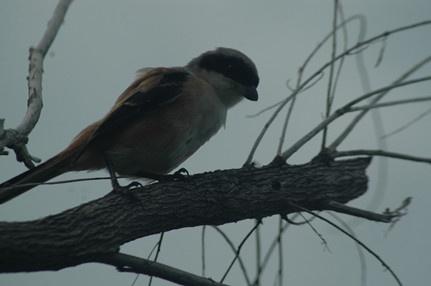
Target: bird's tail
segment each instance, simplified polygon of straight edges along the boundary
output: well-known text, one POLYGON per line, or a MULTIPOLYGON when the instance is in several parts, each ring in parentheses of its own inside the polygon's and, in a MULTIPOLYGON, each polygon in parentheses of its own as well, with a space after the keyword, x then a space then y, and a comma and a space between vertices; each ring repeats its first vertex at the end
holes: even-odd
POLYGON ((70 161, 70 157, 64 152, 62 152, 43 163, 23 173, 12 178, 7 181, 0 184, 0 205, 31 189, 41 183, 47 181, 52 178, 60 175, 68 171, 69 171, 70 161))

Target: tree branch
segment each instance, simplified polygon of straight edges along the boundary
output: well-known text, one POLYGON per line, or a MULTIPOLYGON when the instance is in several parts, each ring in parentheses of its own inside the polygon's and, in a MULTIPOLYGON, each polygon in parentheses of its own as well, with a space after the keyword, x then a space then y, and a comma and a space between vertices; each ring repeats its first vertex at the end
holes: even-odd
MULTIPOLYGON (((329 150, 335 150, 347 137, 364 116, 368 113, 369 109, 364 109, 357 115, 354 118, 349 124, 342 132, 328 147, 329 150)), ((413 74, 426 65, 431 62, 431 57, 430 55, 416 64, 408 70, 392 83, 392 85, 396 85, 403 82, 413 74)), ((391 91, 389 88, 388 90, 384 90, 374 98, 369 101, 370 106, 377 103, 391 91)))
POLYGON ((13 149, 15 151, 18 161, 23 162, 29 168, 35 167, 33 162, 40 162, 38 158, 31 156, 26 147, 28 141, 27 137, 33 129, 39 120, 43 104, 42 97, 42 85, 43 63, 45 56, 56 36, 64 19, 66 13, 70 5, 73 0, 60 0, 57 5, 51 19, 48 23, 47 28, 41 40, 36 47, 30 48, 29 55, 28 95, 27 110, 21 123, 14 129, 6 129, 0 128, 0 155, 4 155, 9 154, 3 149, 6 147, 13 149))
MULTIPOLYGON (((345 57, 362 51, 363 48, 383 38, 386 38, 390 35, 417 28, 422 26, 431 25, 431 20, 426 20, 409 25, 396 28, 397 29, 390 30, 378 35, 357 43, 336 56, 334 59, 324 64, 310 76, 302 82, 299 80, 301 83, 286 99, 275 105, 277 107, 271 116, 267 121, 253 144, 252 149, 244 165, 249 165, 252 161, 255 153, 263 137, 278 115, 288 102, 294 98, 317 77, 318 77, 323 73, 325 69, 331 66, 335 62, 345 57)), ((320 48, 319 45, 306 60, 300 70, 300 74, 302 74, 302 69, 320 48)), ((287 160, 286 152, 277 157, 283 157, 287 160)), ((322 43, 322 45, 326 41, 326 37, 322 43)), ((332 31, 329 36, 329 38, 332 34, 332 31)), ((344 26, 344 23, 340 24, 344 26)), ((291 153, 288 150, 287 153, 291 153)))
POLYGON ((299 205, 311 210, 324 210, 330 200, 343 204, 366 193, 368 180, 365 171, 370 161, 369 157, 329 162, 313 161, 307 164, 294 166, 282 165, 270 165, 259 168, 248 167, 204 173, 191 176, 183 181, 167 181, 151 184, 134 190, 130 196, 113 192, 104 197, 54 215, 33 221, 21 222, 0 222, 0 272, 12 272, 54 270, 89 262, 98 262, 100 258, 117 252, 122 244, 149 235, 176 229, 201 225, 219 225, 251 218, 258 219, 277 214, 285 215, 299 210, 291 204, 299 205))
POLYGON ((392 152, 381 150, 372 150, 358 149, 360 150, 339 151, 331 152, 331 157, 340 157, 359 156, 363 155, 364 156, 380 156, 398 159, 417 162, 421 162, 431 164, 431 158, 422 157, 409 155, 407 154, 392 152))
POLYGON ((310 140, 327 126, 335 120, 345 114, 349 112, 354 105, 362 101, 371 97, 396 88, 405 86, 425 81, 431 80, 431 76, 425 76, 427 77, 417 78, 412 80, 396 83, 373 91, 356 98, 333 112, 330 116, 326 118, 320 123, 305 135, 293 144, 290 148, 285 151, 280 155, 280 159, 286 160, 301 148, 306 143, 310 140))
POLYGON ((140 273, 161 278, 181 285, 194 286, 227 286, 227 285, 216 282, 208 278, 204 278, 163 264, 146 259, 141 258, 121 253, 115 253, 100 258, 98 262, 114 266, 120 271, 125 272, 129 272, 140 273))

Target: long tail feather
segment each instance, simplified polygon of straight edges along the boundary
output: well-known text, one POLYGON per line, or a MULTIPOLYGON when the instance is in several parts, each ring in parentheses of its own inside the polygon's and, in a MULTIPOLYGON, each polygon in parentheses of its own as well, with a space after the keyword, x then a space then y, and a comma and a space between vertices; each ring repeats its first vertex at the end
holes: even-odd
POLYGON ((25 192, 30 190, 39 184, 49 180, 50 179, 57 176, 69 171, 70 159, 67 158, 70 156, 65 156, 65 153, 60 153, 43 163, 39 165, 34 168, 12 178, 7 181, 0 184, 0 205, 8 201, 25 192))

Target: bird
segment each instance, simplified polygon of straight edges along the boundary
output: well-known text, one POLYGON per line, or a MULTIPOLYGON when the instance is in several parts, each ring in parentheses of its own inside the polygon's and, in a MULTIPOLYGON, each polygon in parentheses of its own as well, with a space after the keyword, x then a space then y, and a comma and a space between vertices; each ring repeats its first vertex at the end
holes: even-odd
POLYGON ((194 58, 184 66, 144 68, 137 71, 136 78, 119 97, 105 116, 83 129, 71 142, 68 146, 56 155, 35 167, 0 184, 0 205, 38 185, 64 173, 75 171, 89 171, 107 169, 111 176, 113 187, 119 187, 115 174, 132 178, 150 178, 154 175, 167 174, 176 168, 194 153, 218 131, 226 122, 227 111, 245 98, 257 102, 259 78, 256 66, 252 60, 239 50, 223 47, 219 47, 205 52, 194 58))

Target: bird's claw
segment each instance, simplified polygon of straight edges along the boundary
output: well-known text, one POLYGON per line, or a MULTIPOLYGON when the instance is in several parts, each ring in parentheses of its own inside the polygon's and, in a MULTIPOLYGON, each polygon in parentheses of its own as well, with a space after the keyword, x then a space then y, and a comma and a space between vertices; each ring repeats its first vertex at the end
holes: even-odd
POLYGON ((183 168, 181 168, 172 174, 172 178, 175 180, 186 181, 190 176, 190 174, 187 169, 183 168))
POLYGON ((129 184, 124 187, 126 188, 130 191, 132 191, 138 188, 142 188, 143 186, 140 182, 134 181, 129 184))
POLYGON ((138 200, 138 198, 135 193, 135 190, 144 186, 140 183, 136 181, 134 181, 129 184, 125 186, 118 185, 114 186, 113 191, 116 193, 134 200, 138 200))

